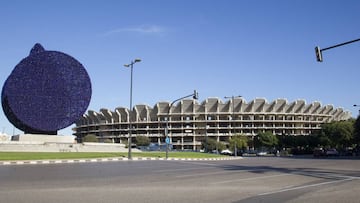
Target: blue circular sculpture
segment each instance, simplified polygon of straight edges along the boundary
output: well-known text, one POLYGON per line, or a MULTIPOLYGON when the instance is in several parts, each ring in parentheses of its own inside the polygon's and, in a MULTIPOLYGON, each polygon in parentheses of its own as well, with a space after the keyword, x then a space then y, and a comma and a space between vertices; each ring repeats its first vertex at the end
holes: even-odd
POLYGON ((47 51, 39 44, 35 44, 31 51, 29 56, 20 61, 5 82, 2 91, 1 98, 3 110, 9 121, 16 127, 26 133, 37 134, 57 134, 58 130, 68 127, 81 117, 85 112, 90 102, 91 96, 91 82, 88 74, 82 64, 72 57, 64 53, 56 51, 47 51))

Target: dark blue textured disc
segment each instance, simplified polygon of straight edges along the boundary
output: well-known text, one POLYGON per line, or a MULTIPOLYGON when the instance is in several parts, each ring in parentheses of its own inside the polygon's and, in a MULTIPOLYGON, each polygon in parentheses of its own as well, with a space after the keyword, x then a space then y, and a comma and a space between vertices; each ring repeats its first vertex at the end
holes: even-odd
POLYGON ((64 53, 56 51, 46 51, 40 44, 36 44, 32 49, 29 56, 24 59, 15 67, 10 76, 6 80, 2 90, 2 105, 6 116, 13 125, 27 133, 54 134, 59 130, 71 125, 84 114, 90 102, 91 96, 91 81, 84 67, 74 58, 64 53))

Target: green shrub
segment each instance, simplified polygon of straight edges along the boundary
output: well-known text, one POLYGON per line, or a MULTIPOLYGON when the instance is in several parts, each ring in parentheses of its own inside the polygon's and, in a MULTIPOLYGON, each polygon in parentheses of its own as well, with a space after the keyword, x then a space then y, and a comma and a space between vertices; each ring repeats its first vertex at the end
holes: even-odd
POLYGON ((96 135, 92 134, 88 134, 90 135, 86 135, 83 139, 83 142, 98 142, 98 137, 97 139, 96 135))
POLYGON ((149 146, 150 142, 150 139, 148 137, 144 136, 136 136, 136 141, 135 141, 137 146, 149 146))
POLYGON ((104 139, 104 141, 102 142, 107 143, 112 143, 114 142, 110 139, 104 139))

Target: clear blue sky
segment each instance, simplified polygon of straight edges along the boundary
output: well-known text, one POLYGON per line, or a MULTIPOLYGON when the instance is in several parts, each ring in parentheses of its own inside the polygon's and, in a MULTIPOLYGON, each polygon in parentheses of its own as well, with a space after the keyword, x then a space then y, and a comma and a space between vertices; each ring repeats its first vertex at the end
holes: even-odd
MULTIPOLYGON (((85 66, 92 81, 93 94, 89 109, 99 111, 101 107, 113 110, 117 107, 129 107, 130 70, 122 66, 137 57, 142 59, 141 63, 135 64, 133 98, 134 104, 147 104, 152 107, 159 101, 170 101, 192 93, 194 89, 198 90, 201 102, 208 97, 220 97, 235 95, 242 95, 247 102, 259 97, 265 98, 270 102, 278 98, 285 98, 290 102, 299 99, 305 99, 308 103, 319 101, 324 105, 330 104, 350 110, 355 118, 359 111, 351 105, 360 102, 359 84, 360 68, 360 42, 323 52, 324 63, 317 63, 313 47, 317 45, 324 48, 339 43, 360 38, 360 1, 356 0, 339 1, 335 0, 272 0, 115 0, 63 0, 59 1, 37 0, 28 1, 2 0, 0 4, 0 84, 2 85, 13 69, 27 55, 34 44, 39 42, 48 50, 62 51, 73 56, 85 66)), ((1 110, 0 117, 0 130, 8 134, 13 134, 13 128, 1 110)), ((71 134, 70 127, 59 132, 59 134, 71 134)))

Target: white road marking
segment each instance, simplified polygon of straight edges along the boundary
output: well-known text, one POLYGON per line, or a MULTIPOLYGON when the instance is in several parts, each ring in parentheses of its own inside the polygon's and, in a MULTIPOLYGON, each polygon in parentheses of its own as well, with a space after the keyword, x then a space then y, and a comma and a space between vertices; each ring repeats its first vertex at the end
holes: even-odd
POLYGON ((275 191, 269 192, 258 194, 258 196, 261 196, 273 194, 284 192, 290 191, 303 189, 307 188, 320 186, 324 185, 333 184, 341 182, 350 181, 357 179, 359 179, 359 177, 349 177, 349 178, 338 180, 331 181, 325 182, 314 184, 307 185, 296 187, 283 189, 275 191))
POLYGON ((295 175, 293 174, 277 174, 279 175, 274 175, 262 176, 249 178, 235 179, 224 181, 214 182, 210 184, 223 184, 228 183, 239 182, 248 180, 252 180, 263 179, 277 177, 284 176, 295 175))
POLYGON ((199 165, 203 165, 214 166, 218 166, 218 164, 206 163, 196 162, 184 161, 180 161, 188 164, 199 165))
POLYGON ((210 175, 223 174, 235 172, 240 172, 238 171, 219 171, 217 172, 201 173, 194 174, 184 175, 174 176, 177 178, 193 177, 204 176, 210 175))
POLYGON ((182 171, 194 170, 209 169, 209 167, 200 167, 196 168, 188 168, 172 169, 157 170, 154 172, 160 172, 158 173, 167 172, 182 171))
POLYGON ((181 162, 191 165, 196 165, 209 166, 211 167, 205 167, 189 168, 185 168, 173 169, 169 169, 157 170, 154 172, 169 172, 180 171, 197 170, 205 169, 214 168, 217 166, 218 166, 218 164, 206 163, 193 162, 187 161, 178 161, 181 162))

